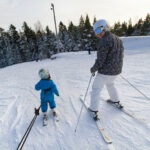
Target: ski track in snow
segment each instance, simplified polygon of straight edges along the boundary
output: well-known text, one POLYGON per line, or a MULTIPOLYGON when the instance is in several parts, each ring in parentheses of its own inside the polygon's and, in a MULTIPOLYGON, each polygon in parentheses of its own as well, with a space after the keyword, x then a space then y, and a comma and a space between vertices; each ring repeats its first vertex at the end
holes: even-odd
MULTIPOLYGON (((46 150, 50 149, 59 150, 108 150, 108 146, 104 141, 95 124, 84 108, 83 109, 76 133, 75 132, 75 128, 82 104, 79 99, 80 94, 85 94, 90 77, 90 68, 94 63, 96 56, 96 52, 92 52, 92 56, 85 52, 71 52, 69 53, 65 53, 57 54, 57 59, 53 60, 45 60, 37 62, 28 62, 7 67, 0 69, 0 118, 0 150, 12 150, 16 149, 20 141, 31 121, 34 115, 34 108, 40 106, 40 92, 34 91, 34 85, 39 81, 38 72, 39 68, 48 68, 54 82, 55 82, 60 93, 60 97, 55 96, 59 118, 59 122, 55 122, 52 116, 52 112, 49 110, 48 114, 49 118, 47 127, 43 127, 42 123, 43 121, 43 117, 42 113, 38 116, 32 129, 23 148, 25 150, 46 150)), ((99 111, 100 110, 101 123, 107 134, 111 139, 116 150, 150 150, 150 120, 149 116, 150 112, 150 100, 146 99, 134 89, 125 81, 119 76, 116 81, 116 86, 120 94, 121 102, 128 110, 140 118, 142 118, 146 121, 146 125, 141 123, 122 112, 116 109, 104 101, 100 101, 99 111)), ((122 75, 146 95, 150 97, 150 51, 149 36, 143 37, 122 38, 125 45, 125 51, 124 66, 122 75)), ((101 95, 104 100, 108 99, 108 94, 105 87, 101 95)), ((89 104, 91 87, 91 85, 85 102, 89 104)))

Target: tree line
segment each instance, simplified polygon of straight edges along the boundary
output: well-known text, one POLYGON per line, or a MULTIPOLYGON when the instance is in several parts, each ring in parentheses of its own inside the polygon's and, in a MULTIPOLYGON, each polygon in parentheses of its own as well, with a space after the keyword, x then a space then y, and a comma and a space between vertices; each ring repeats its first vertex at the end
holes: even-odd
MULTIPOLYGON (((92 26, 96 21, 96 17, 94 17, 92 25, 91 26, 90 20, 87 14, 85 18, 82 15, 79 20, 79 24, 75 26, 71 20, 67 28, 62 21, 59 24, 59 32, 57 36, 50 30, 48 26, 44 29, 43 29, 39 21, 37 24, 35 30, 31 29, 26 22, 23 23, 21 31, 17 31, 15 26, 11 24, 9 27, 8 31, 6 31, 2 28, 0 28, 0 67, 3 67, 23 62, 26 62, 40 59, 49 58, 54 54, 61 52, 79 51, 88 50, 96 50, 96 43, 97 39, 93 31, 92 26)), ((150 14, 148 14, 144 20, 142 18, 138 20, 138 22, 133 26, 131 18, 128 23, 126 22, 121 23, 118 21, 109 29, 114 33, 119 36, 129 36, 150 35, 150 14)))

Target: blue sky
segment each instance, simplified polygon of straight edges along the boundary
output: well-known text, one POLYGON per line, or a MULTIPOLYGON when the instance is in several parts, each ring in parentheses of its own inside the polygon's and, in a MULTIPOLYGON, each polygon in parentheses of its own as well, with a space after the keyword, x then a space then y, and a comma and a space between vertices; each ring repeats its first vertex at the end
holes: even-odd
POLYGON ((140 18, 145 18, 148 12, 149 14, 150 12, 150 0, 0 0, 0 27, 1 27, 7 30, 10 24, 16 25, 17 29, 21 29, 21 28, 23 21, 27 21, 28 25, 34 28, 34 25, 39 19, 44 29, 47 24, 53 32, 55 30, 54 26, 53 15, 52 10, 50 10, 51 3, 54 3, 55 7, 57 24, 58 26, 59 21, 61 21, 66 25, 68 26, 69 21, 73 21, 74 25, 78 25, 80 16, 83 15, 84 18, 88 13, 91 23, 93 22, 94 15, 98 19, 102 18, 108 20, 111 26, 112 25, 118 21, 127 21, 131 18, 133 22, 135 22, 140 18))

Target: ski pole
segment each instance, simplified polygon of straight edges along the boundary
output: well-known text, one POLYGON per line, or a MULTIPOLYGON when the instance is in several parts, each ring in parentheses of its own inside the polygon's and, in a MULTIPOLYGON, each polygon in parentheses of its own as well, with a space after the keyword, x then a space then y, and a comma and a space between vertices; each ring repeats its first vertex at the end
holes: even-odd
POLYGON ((124 77, 121 75, 120 75, 122 79, 124 79, 128 84, 129 82, 130 87, 131 86, 136 90, 148 100, 150 100, 150 98, 148 97, 142 92, 132 84, 124 77))
POLYGON ((26 131, 19 144, 17 148, 17 150, 22 150, 22 149, 29 134, 33 126, 36 119, 39 114, 39 111, 41 106, 41 104, 37 110, 35 107, 35 114, 29 126, 26 131))
POLYGON ((85 101, 88 91, 91 81, 93 75, 94 77, 94 74, 92 74, 90 78, 88 86, 85 94, 84 99, 80 112, 77 123, 75 130, 76 133, 78 125, 81 115, 82 111, 85 101))

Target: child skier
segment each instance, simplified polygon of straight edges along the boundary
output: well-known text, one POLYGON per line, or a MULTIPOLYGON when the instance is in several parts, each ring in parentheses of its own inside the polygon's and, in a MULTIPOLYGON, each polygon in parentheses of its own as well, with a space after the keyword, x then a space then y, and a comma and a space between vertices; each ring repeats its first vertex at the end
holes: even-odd
POLYGON ((44 125, 47 125, 48 118, 47 114, 48 104, 48 102, 51 109, 52 109, 53 115, 53 116, 57 117, 57 114, 55 110, 56 106, 56 104, 54 99, 54 95, 55 93, 58 97, 59 95, 59 93, 55 84, 51 79, 49 71, 44 69, 40 69, 39 71, 39 75, 41 79, 35 86, 36 91, 37 90, 41 90, 41 109, 44 115, 43 122, 44 125))

